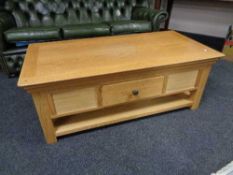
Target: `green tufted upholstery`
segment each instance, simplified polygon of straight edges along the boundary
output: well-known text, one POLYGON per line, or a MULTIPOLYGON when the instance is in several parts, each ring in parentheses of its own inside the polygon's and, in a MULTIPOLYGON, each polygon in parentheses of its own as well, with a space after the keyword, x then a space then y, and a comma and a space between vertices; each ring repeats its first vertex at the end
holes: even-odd
POLYGON ((1 56, 3 58, 2 61, 3 62, 2 67, 3 71, 9 75, 9 77, 13 77, 17 75, 20 71, 23 63, 23 61, 25 54, 26 50, 25 48, 21 49, 22 48, 19 48, 15 49, 11 49, 7 51, 4 51, 1 56))
POLYGON ((4 10, 0 10, 0 54, 3 66, 9 69, 9 72, 19 72, 24 53, 17 52, 16 42, 37 42, 89 37, 131 33, 158 31, 161 23, 167 18, 168 14, 164 11, 153 9, 154 5, 154 0, 6 0, 4 6, 4 10))
POLYGON ((39 40, 57 40, 61 38, 60 33, 60 28, 51 26, 52 27, 48 27, 26 28, 25 27, 19 28, 14 28, 10 29, 5 32, 5 37, 6 41, 10 42, 25 41, 34 40, 32 41, 39 40))
POLYGON ((131 18, 133 7, 137 6, 146 7, 150 7, 149 0, 7 0, 5 4, 5 8, 12 13, 16 21, 17 27, 27 27, 50 26, 57 26, 72 25, 77 24, 98 22, 109 21, 126 20, 130 20, 131 18))
POLYGON ((129 20, 131 21, 114 21, 109 23, 111 27, 112 33, 115 34, 122 34, 133 33, 150 32, 152 29, 151 23, 148 21, 142 21, 136 20, 138 21, 129 20))
POLYGON ((63 31, 63 35, 65 39, 67 39, 79 37, 79 38, 88 37, 99 36, 110 35, 110 29, 108 25, 103 23, 98 23, 96 24, 81 24, 68 26, 64 26, 62 29, 63 31))

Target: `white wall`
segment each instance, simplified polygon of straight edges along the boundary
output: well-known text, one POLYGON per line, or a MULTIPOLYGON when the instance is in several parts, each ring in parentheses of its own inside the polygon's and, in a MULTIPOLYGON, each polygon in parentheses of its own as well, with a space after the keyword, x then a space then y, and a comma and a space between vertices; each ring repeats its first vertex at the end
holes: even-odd
POLYGON ((221 2, 210 0, 174 0, 174 4, 171 16, 169 28, 182 31, 207 35, 219 37, 223 37, 225 38, 229 25, 233 24, 233 2, 221 2))

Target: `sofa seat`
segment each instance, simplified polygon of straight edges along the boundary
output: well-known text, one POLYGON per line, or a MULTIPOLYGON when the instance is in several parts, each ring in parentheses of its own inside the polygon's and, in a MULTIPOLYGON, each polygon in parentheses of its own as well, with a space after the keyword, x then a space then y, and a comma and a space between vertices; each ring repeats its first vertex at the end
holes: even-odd
POLYGON ((147 21, 137 21, 132 20, 128 21, 118 21, 110 22, 109 25, 111 26, 111 30, 113 34, 120 34, 135 33, 146 32, 150 32, 152 31, 152 27, 151 22, 147 21))
POLYGON ((7 30, 4 34, 6 41, 10 43, 14 43, 20 41, 43 41, 56 40, 61 39, 60 28, 56 27, 25 27, 23 28, 14 28, 7 30))
POLYGON ((95 36, 99 36, 110 35, 110 29, 109 25, 102 23, 96 23, 98 24, 92 23, 94 24, 79 24, 75 25, 67 26, 62 27, 63 35, 64 39, 77 38, 91 37, 95 36))

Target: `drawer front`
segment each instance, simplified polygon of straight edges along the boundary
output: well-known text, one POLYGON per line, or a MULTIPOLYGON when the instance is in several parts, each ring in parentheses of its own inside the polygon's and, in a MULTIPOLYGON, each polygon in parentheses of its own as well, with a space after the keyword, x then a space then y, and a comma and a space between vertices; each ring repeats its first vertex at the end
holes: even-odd
POLYGON ((63 114, 73 112, 78 112, 87 110, 92 109, 94 109, 98 107, 97 96, 97 92, 96 88, 86 88, 84 89, 79 89, 75 90, 73 89, 57 93, 56 93, 52 95, 56 112, 58 114, 63 114))
POLYGON ((183 90, 193 88, 195 87, 198 74, 198 70, 194 70, 194 71, 183 72, 174 74, 168 75, 166 91, 166 93, 174 92, 183 90))
POLYGON ((104 85, 102 88, 102 104, 103 106, 107 106, 117 104, 128 102, 145 98, 156 96, 162 94, 163 85, 164 77, 160 77, 150 78, 138 80, 136 80, 124 82, 108 85, 104 85))

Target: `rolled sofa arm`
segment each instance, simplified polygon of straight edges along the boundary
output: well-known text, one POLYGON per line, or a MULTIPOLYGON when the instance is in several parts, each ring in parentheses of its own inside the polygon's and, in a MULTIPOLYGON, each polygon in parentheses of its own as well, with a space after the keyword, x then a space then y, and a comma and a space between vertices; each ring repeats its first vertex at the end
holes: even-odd
POLYGON ((2 52, 2 50, 3 52, 6 46, 6 44, 4 38, 4 32, 10 28, 15 27, 16 24, 15 23, 14 19, 12 15, 6 11, 0 11, 0 55, 2 52))
POLYGON ((135 7, 133 10, 132 19, 135 20, 146 20, 151 21, 152 25, 153 32, 154 31, 158 31, 160 28, 160 24, 165 21, 168 17, 168 13, 167 12, 163 10, 159 10, 151 9, 143 7, 135 7))

